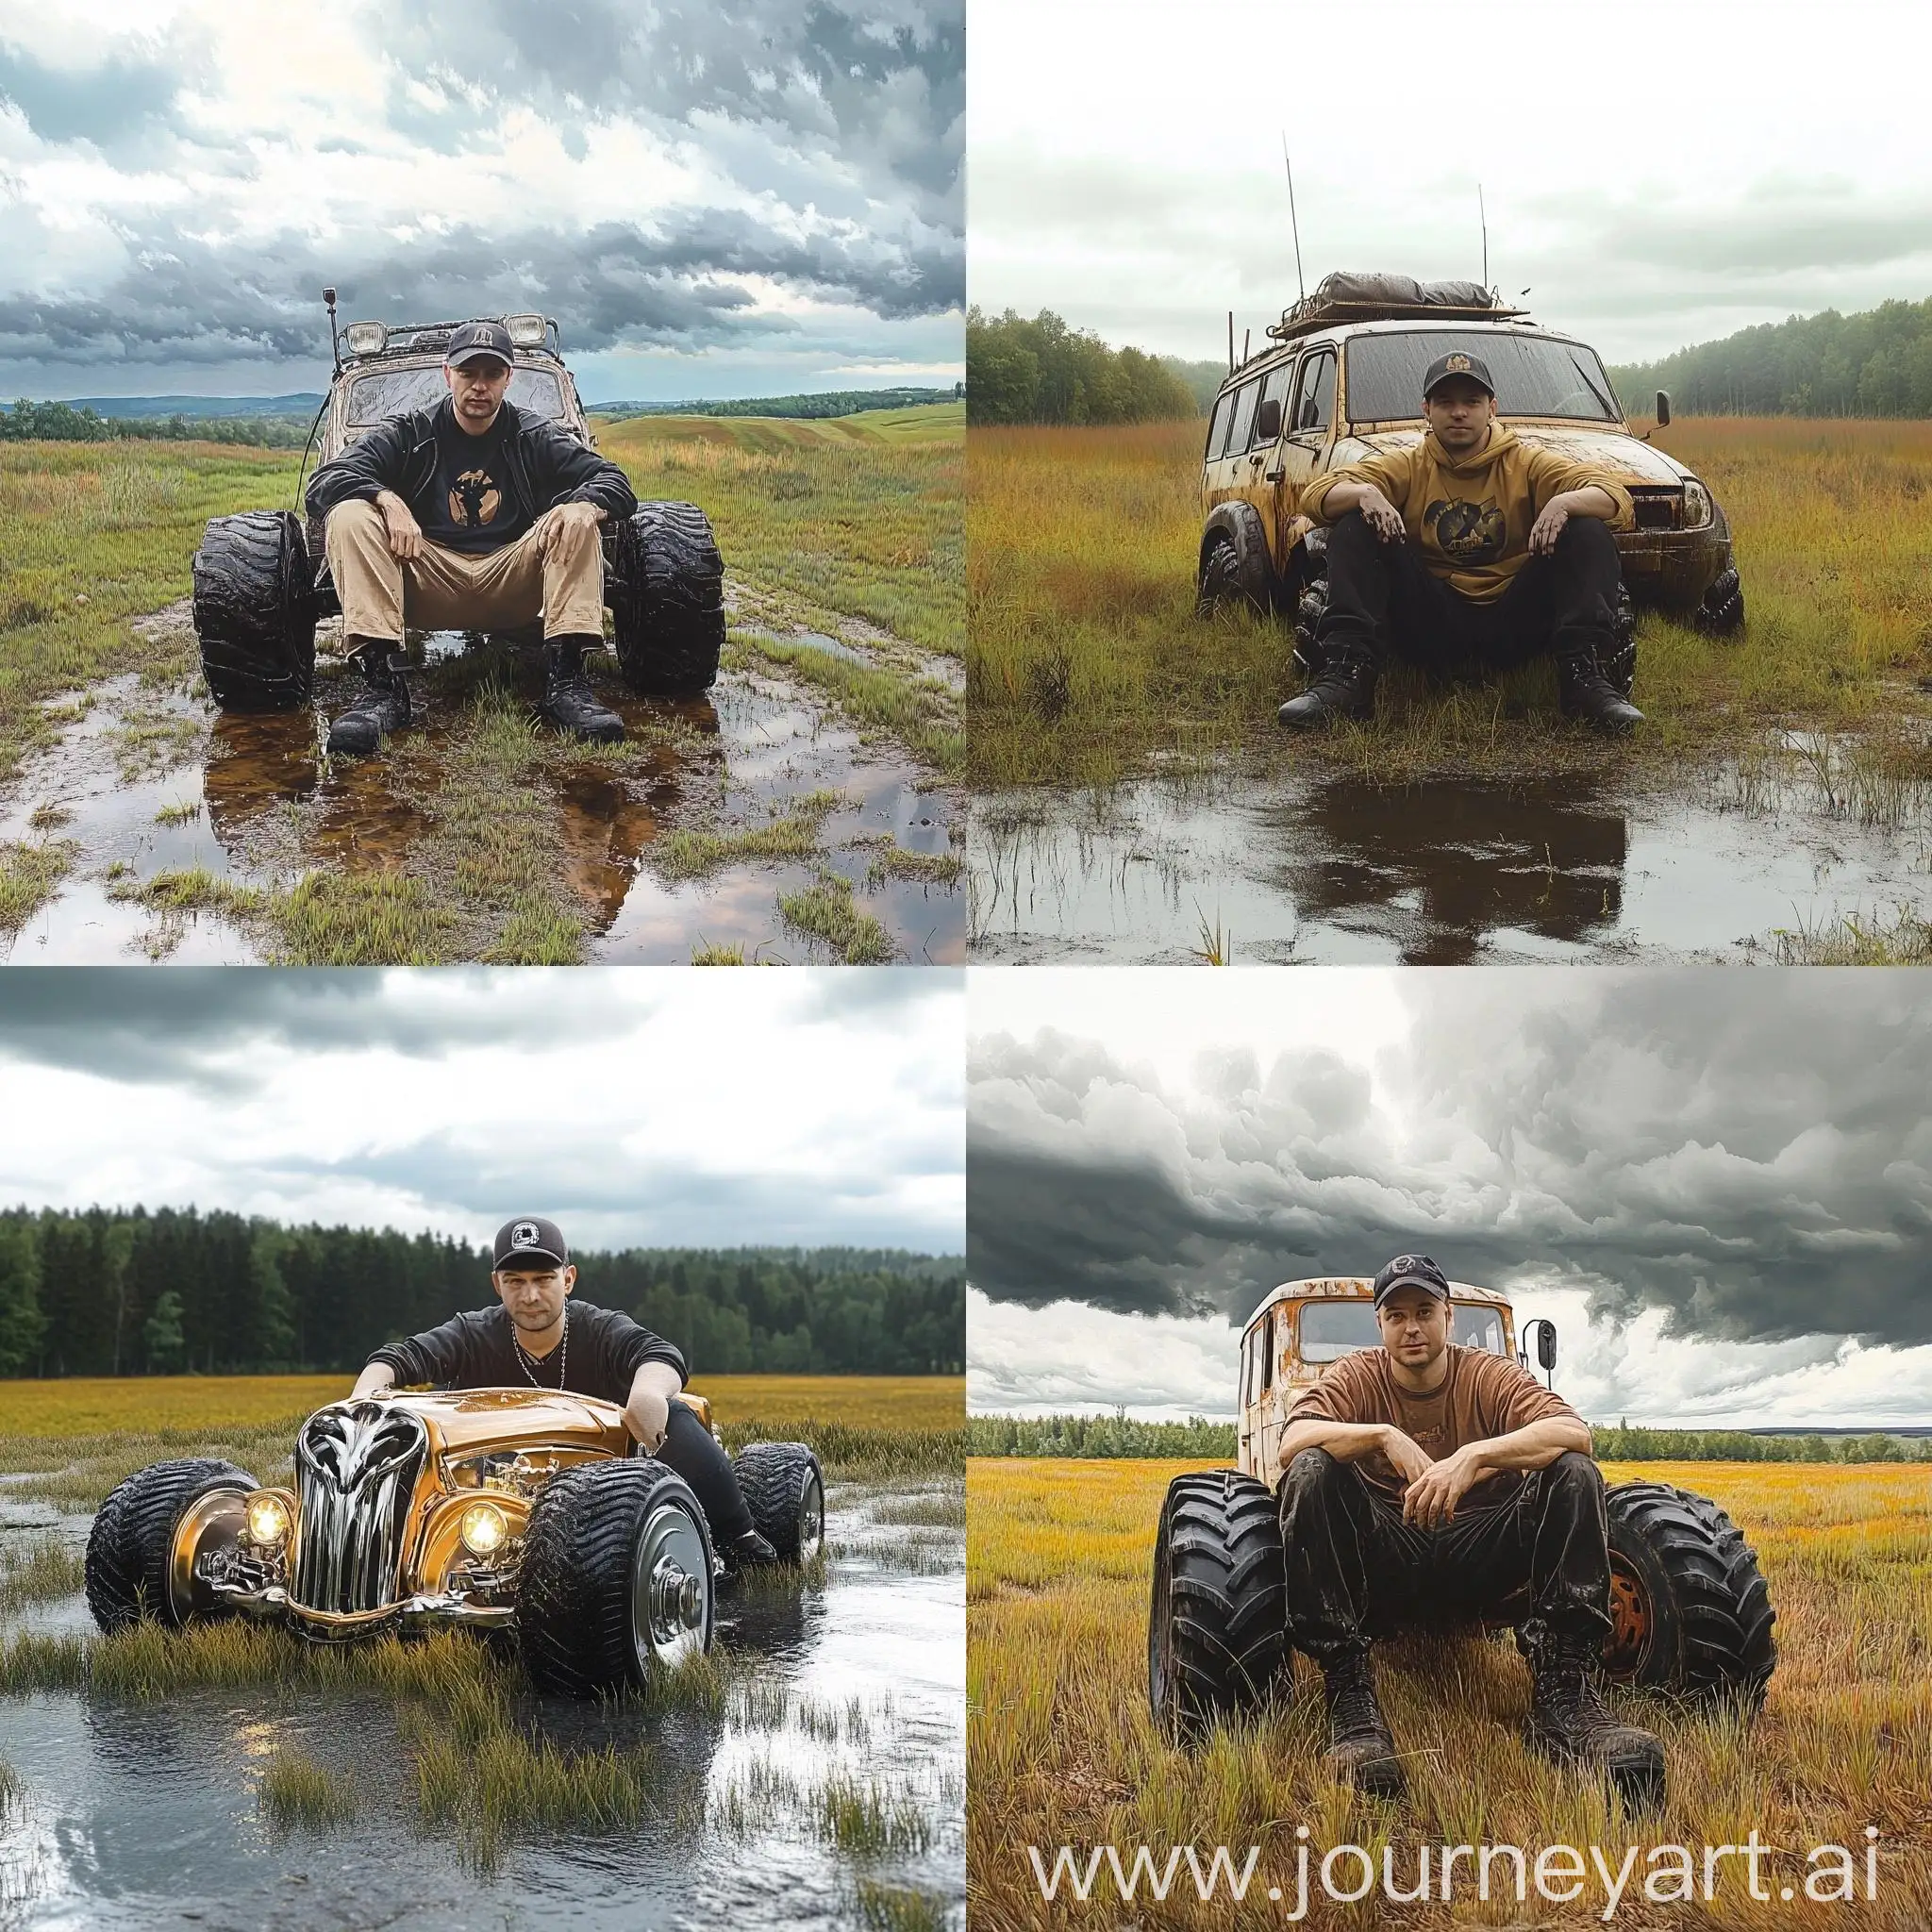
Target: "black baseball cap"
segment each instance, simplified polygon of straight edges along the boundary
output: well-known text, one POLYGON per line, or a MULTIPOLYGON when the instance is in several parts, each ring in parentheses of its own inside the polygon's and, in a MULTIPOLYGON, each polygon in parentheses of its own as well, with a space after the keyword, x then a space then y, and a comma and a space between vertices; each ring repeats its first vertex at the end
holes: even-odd
POLYGON ((1374 1278, 1372 1303, 1377 1309, 1396 1290, 1409 1286, 1422 1287, 1443 1301, 1450 1299, 1451 1291, 1449 1282, 1433 1259, 1425 1255, 1403 1254, 1387 1262, 1374 1278))
POLYGON ((558 1224, 544 1217, 522 1216, 505 1224, 497 1232, 493 1246, 492 1273, 538 1262, 554 1269, 569 1265, 569 1251, 558 1224))
POLYGON ((1426 399, 1442 381, 1455 376, 1463 376, 1474 381, 1494 399, 1496 391, 1487 365, 1481 358, 1462 351, 1452 351, 1439 358, 1430 364, 1424 375, 1424 394, 1426 399))
POLYGON ((459 367, 486 354, 500 360, 508 367, 513 366, 512 343, 508 329, 500 321, 474 320, 461 325, 451 332, 445 355, 445 364, 459 367))

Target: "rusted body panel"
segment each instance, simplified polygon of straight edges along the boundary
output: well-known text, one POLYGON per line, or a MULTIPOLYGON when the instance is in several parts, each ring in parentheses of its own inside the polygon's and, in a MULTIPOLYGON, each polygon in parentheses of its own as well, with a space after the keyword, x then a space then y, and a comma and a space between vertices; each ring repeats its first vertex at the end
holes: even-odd
MULTIPOLYGON (((1238 1462, 1241 1471, 1274 1487, 1279 1478, 1278 1449, 1288 1416, 1300 1391, 1319 1379, 1329 1364, 1305 1358, 1301 1343, 1303 1311, 1312 1306, 1343 1301, 1370 1307, 1374 1283, 1369 1277, 1315 1277, 1284 1283, 1272 1291, 1254 1310, 1242 1333, 1239 1391, 1238 1462)), ((1500 1352, 1516 1360, 1517 1342, 1511 1300, 1501 1291, 1468 1283, 1451 1282, 1452 1301, 1459 1324, 1480 1332, 1491 1328, 1483 1314, 1491 1313, 1500 1331, 1500 1352)))

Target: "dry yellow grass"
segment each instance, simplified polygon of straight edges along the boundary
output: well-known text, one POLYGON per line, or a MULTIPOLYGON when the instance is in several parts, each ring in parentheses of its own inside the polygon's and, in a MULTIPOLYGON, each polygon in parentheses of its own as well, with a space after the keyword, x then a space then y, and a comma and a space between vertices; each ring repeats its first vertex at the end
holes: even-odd
MULTIPOLYGON (((0 1435, 62 1439, 126 1432, 251 1428, 295 1417, 347 1395, 355 1378, 348 1375, 308 1376, 191 1376, 0 1381, 0 1435)), ((691 1391, 710 1397, 719 1423, 776 1422, 811 1416, 858 1427, 963 1428, 963 1378, 956 1377, 724 1375, 698 1378, 691 1391)))
MULTIPOLYGON (((1357 1807, 1319 1770, 1324 1735, 1318 1677, 1304 1667, 1292 1695, 1260 1724, 1228 1727, 1197 1755, 1174 1750, 1153 1730, 1145 1695, 1145 1624, 1153 1540, 1167 1482, 1198 1462, 969 1461, 969 1894, 974 1925, 1002 1932, 1050 1924, 1125 1924, 1119 1902, 1042 1906, 1024 1848, 1148 1843, 1159 1858, 1172 1844, 1263 1848, 1258 1869, 1291 1877, 1298 1824, 1315 1845, 1398 1846, 1397 1882, 1411 1885, 1417 1843, 1600 1844, 1616 1866, 1624 1845, 1739 1843, 1753 1824, 1773 1851, 1764 1868, 1773 1893, 1804 1871, 1802 1852, 1817 1843, 1862 1846, 1867 1824, 1881 1829, 1879 1903, 1873 1907, 1751 1902, 1733 1860, 1711 1906, 1646 1906, 1626 1896, 1613 1922, 1623 1927, 1770 1928, 1856 1925, 1897 1932, 1932 1924, 1932 1491, 1918 1467, 1709 1464, 1607 1465, 1607 1478, 1666 1480, 1712 1497, 1732 1513, 1757 1547, 1778 1611, 1779 1663, 1762 1716, 1749 1732, 1644 1698, 1618 1698, 1664 1737, 1672 1794, 1661 1817, 1627 1823, 1604 1798, 1529 1754, 1515 1733, 1528 1703, 1528 1674, 1506 1641, 1412 1641, 1379 1648, 1382 1697, 1410 1769, 1411 1797, 1402 1808, 1357 1807)), ((1280 1925, 1292 1903, 1200 1906, 1184 1874, 1164 1907, 1134 1908, 1139 1926, 1280 1925)), ((1573 1907, 1460 1899, 1454 1923, 1521 1926, 1596 1922, 1605 1899, 1594 1883, 1573 1907)), ((1312 1926, 1441 1926, 1452 1922, 1443 1906, 1322 1907, 1301 1923, 1312 1926)))
MULTIPOLYGON (((1433 768, 1511 770, 1631 762, 1743 743, 1772 726, 1872 728, 1894 765, 1911 750, 1889 725, 1926 708, 1912 680, 1932 663, 1932 422, 1686 419, 1656 437, 1711 483, 1731 518, 1749 614, 1742 637, 1719 641, 1651 614, 1641 624, 1637 699, 1654 722, 1629 747, 1607 748, 1559 721, 1547 665, 1514 674, 1496 686, 1441 694, 1407 674, 1386 680, 1376 723, 1312 743, 1297 741, 1291 753, 1407 774, 1433 768)), ((980 785, 1102 783, 1132 774, 1156 753, 1204 761, 1245 742, 1279 749, 1273 708, 1293 688, 1287 625, 1227 617, 1203 625, 1191 615, 1200 525, 1198 423, 1103 429, 975 428, 968 438, 968 651, 972 771, 980 785)))

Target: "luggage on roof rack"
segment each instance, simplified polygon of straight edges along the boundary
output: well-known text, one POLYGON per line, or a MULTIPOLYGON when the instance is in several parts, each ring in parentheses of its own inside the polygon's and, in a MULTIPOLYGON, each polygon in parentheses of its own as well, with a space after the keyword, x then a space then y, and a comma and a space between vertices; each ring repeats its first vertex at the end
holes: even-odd
POLYGON ((1526 312, 1503 306, 1492 291, 1473 281, 1452 280, 1423 282, 1411 276, 1381 273, 1336 272, 1324 276, 1314 291, 1284 312, 1281 324, 1270 325, 1266 334, 1278 341, 1336 322, 1392 319, 1415 313, 1440 318, 1499 320, 1517 318, 1526 312))

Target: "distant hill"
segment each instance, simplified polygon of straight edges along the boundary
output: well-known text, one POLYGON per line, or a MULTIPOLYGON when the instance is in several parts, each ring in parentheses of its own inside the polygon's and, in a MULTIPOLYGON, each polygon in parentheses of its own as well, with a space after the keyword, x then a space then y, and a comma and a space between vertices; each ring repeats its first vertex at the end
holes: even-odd
POLYGON ((1657 389, 1669 392, 1674 414, 1932 417, 1932 301, 1894 301, 1849 316, 1835 310, 1747 328, 1724 339, 1690 346, 1653 362, 1615 366, 1608 372, 1626 408, 1647 414, 1657 389))
POLYGON ((276 396, 254 397, 175 395, 66 399, 75 410, 91 409, 99 417, 164 419, 176 415, 194 420, 231 417, 260 419, 287 416, 312 419, 325 399, 322 392, 300 392, 276 396))
POLYGON ((722 400, 585 402, 586 412, 614 420, 643 415, 703 415, 722 417, 832 418, 868 411, 904 408, 957 400, 964 394, 963 384, 940 388, 910 388, 811 393, 774 397, 722 400))

